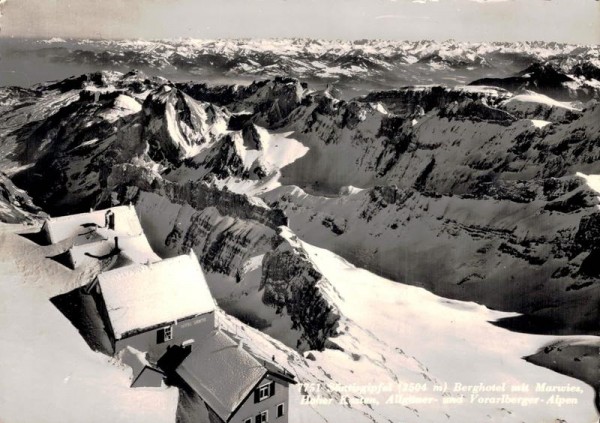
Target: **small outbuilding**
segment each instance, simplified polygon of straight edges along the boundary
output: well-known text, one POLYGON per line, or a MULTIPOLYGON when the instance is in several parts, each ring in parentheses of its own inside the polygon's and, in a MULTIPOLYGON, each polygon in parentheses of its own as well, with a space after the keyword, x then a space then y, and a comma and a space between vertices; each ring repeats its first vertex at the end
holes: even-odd
POLYGON ((145 353, 139 351, 131 347, 127 347, 120 352, 119 357, 122 363, 128 365, 132 370, 132 380, 131 387, 161 387, 165 376, 163 372, 147 360, 145 353))

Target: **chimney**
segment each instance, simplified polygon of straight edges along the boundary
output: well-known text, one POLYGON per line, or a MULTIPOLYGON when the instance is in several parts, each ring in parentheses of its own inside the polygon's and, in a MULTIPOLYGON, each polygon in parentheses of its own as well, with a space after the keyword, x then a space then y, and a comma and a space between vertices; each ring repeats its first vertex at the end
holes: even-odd
POLYGON ((119 247, 119 238, 120 237, 116 236, 114 238, 114 246, 115 250, 119 251, 120 250, 119 247))
POLYGON ((239 350, 243 350, 244 348, 244 341, 242 340, 240 340, 238 344, 238 348, 239 350))
POLYGON ((193 347, 193 345, 195 341, 194 339, 189 339, 183 342, 182 341, 181 347, 184 348, 189 348, 190 351, 192 351, 193 347))

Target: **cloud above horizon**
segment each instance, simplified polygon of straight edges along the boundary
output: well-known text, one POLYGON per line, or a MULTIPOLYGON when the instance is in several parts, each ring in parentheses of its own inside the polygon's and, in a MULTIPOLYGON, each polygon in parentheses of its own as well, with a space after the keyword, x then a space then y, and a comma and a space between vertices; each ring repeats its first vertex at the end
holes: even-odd
POLYGON ((503 41, 538 40, 594 44, 600 43, 600 3, 596 0, 220 0, 113 0, 109 3, 96 0, 0 0, 0 25, 3 36, 86 38, 248 38, 297 37, 343 39, 375 38, 394 39, 453 39, 469 41, 503 41))

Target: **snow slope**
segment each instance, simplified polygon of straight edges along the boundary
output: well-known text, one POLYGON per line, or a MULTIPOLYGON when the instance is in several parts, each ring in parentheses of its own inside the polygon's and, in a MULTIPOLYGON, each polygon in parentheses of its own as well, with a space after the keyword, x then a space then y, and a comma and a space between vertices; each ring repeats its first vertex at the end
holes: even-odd
POLYGON ((49 252, 48 247, 40 247, 15 233, 28 229, 22 226, 1 224, 0 230, 0 336, 3 340, 0 344, 0 421, 8 423, 46 422, 50 423, 83 422, 152 422, 161 423, 174 422, 178 396, 176 388, 152 388, 130 389, 131 370, 112 359, 91 350, 77 331, 49 300, 53 296, 63 293, 77 286, 86 279, 84 271, 72 271, 46 258, 49 252))
MULTIPOLYGON (((371 356, 361 357, 355 365, 332 360, 329 365, 337 364, 339 372, 351 367, 359 375, 370 375, 370 383, 378 383, 381 379, 371 370, 360 371, 360 362, 384 358, 389 367, 394 356, 392 348, 401 348, 407 355, 415 357, 438 382, 445 382, 453 386, 456 382, 466 385, 509 383, 513 385, 527 384, 531 386, 543 381, 550 385, 578 385, 585 392, 580 396, 581 406, 559 409, 545 405, 512 408, 511 419, 532 422, 554 421, 556 417, 575 422, 593 422, 596 414, 590 407, 594 391, 578 381, 532 366, 520 358, 525 355, 542 347, 554 338, 513 333, 493 326, 489 323, 505 315, 476 304, 448 300, 434 295, 424 290, 395 283, 354 267, 331 252, 303 243, 304 247, 321 272, 331 281, 331 288, 341 300, 336 304, 346 319, 359 327, 342 336, 338 344, 345 348, 371 352, 371 356), (373 333, 371 339, 361 339, 358 329, 373 333), (390 355, 383 353, 381 346, 373 345, 378 339, 389 349, 390 355)), ((455 416, 463 411, 462 421, 473 421, 473 414, 488 412, 500 417, 505 412, 499 407, 474 405, 470 410, 456 410, 455 416)), ((334 351, 315 354, 318 363, 328 356, 335 356, 334 351)), ((431 408, 447 411, 447 406, 435 404, 431 408)), ((346 382, 357 383, 353 374, 346 382)), ((334 380, 343 384, 342 378, 334 380)))
POLYGON ((519 94, 503 102, 503 105, 506 106, 515 104, 515 108, 518 108, 517 104, 519 104, 524 108, 534 108, 540 105, 544 105, 550 107, 554 107, 561 108, 569 110, 578 110, 568 102, 563 102, 555 100, 545 95, 533 92, 534 91, 527 91, 523 94, 519 94))
POLYGON ((501 107, 505 110, 519 117, 529 117, 533 118, 538 117, 551 121, 558 121, 563 120, 570 115, 574 115, 582 110, 576 107, 569 102, 563 102, 555 100, 548 96, 531 91, 526 91, 522 94, 518 94, 502 102, 501 107))
MULTIPOLYGON (((221 140, 221 148, 216 150, 218 155, 225 150, 230 150, 233 157, 239 158, 240 174, 224 175, 214 181, 219 188, 226 187, 234 192, 252 196, 275 189, 281 185, 281 169, 287 166, 305 155, 310 149, 293 137, 293 132, 271 132, 259 126, 254 125, 256 133, 255 145, 250 145, 243 138, 241 132, 229 131, 230 137, 226 137, 221 140), (261 176, 256 175, 259 171, 261 176)), ((204 152, 193 157, 191 164, 184 164, 167 176, 169 180, 182 183, 191 180, 197 180, 210 177, 222 170, 215 167, 211 168, 215 155, 215 151, 205 150, 204 152)), ((256 197, 254 201, 261 201, 256 197)))
POLYGON ((600 193, 600 175, 586 175, 582 173, 578 172, 577 175, 578 176, 584 179, 589 187, 599 193, 600 193))
POLYGON ((551 423, 559 420, 576 423, 594 422, 598 419, 593 404, 594 390, 584 383, 526 362, 522 358, 561 338, 514 333, 494 326, 490 322, 509 315, 476 304, 444 299, 422 289, 396 283, 355 267, 333 253, 301 241, 287 228, 281 233, 290 243, 301 247, 324 276, 318 287, 340 311, 342 316, 338 335, 329 339, 335 346, 321 351, 306 351, 302 359, 288 353, 278 344, 258 335, 254 330, 242 326, 231 317, 220 316, 220 324, 247 341, 246 345, 269 357, 274 356, 277 362, 284 362, 298 377, 302 384, 291 389, 290 421, 303 423, 348 421, 355 422, 473 422, 486 421, 551 423), (576 398, 577 404, 558 406, 552 404, 550 392, 535 392, 536 383, 544 383, 553 386, 570 386, 575 392, 562 396, 576 398), (469 386, 501 386, 504 382, 506 391, 468 393, 469 386), (490 403, 503 395, 522 399, 526 405, 490 403), (373 387, 389 386, 392 392, 361 393, 357 389, 373 387), (309 397, 332 401, 328 404, 302 404, 303 396, 308 393, 309 397), (529 392, 511 392, 511 386, 529 385, 529 392), (445 393, 433 391, 435 385, 448 387, 445 393), (423 387, 424 391, 410 392, 415 384, 423 387), (402 395, 391 399, 397 403, 386 404, 392 394, 402 395))

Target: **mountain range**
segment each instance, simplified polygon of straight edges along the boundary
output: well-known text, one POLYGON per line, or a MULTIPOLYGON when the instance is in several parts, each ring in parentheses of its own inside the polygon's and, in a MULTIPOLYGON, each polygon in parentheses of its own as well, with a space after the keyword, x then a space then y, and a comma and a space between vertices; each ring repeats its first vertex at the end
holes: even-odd
POLYGON ((7 85, 44 82, 55 77, 59 79, 75 74, 101 69, 126 72, 132 68, 140 69, 150 74, 164 76, 174 80, 201 79, 208 82, 247 81, 283 76, 299 78, 314 85, 336 84, 345 89, 347 96, 352 97, 372 89, 387 89, 404 85, 425 84, 463 84, 485 77, 508 77, 534 64, 549 62, 565 73, 577 75, 589 73, 589 68, 577 66, 586 62, 596 74, 600 63, 600 51, 597 45, 583 46, 546 42, 484 43, 469 43, 450 40, 442 42, 429 40, 418 41, 279 39, 245 39, 203 40, 189 39, 148 41, 144 40, 67 40, 56 38, 50 40, 4 39, 0 47, 0 55, 7 85), (43 63, 43 74, 35 68, 43 63), (20 72, 24 65, 28 72, 20 72))
MULTIPOLYGON (((600 293, 597 238, 600 233, 598 167, 600 163, 600 123, 598 46, 571 46, 552 43, 482 44, 378 41, 332 42, 307 40, 155 41, 32 41, 16 56, 110 69, 26 87, 0 87, 0 218, 5 222, 37 223, 47 215, 61 215, 119 204, 134 204, 153 249, 164 258, 194 249, 227 322, 270 353, 290 362, 305 381, 327 384, 371 380, 367 375, 392 383, 456 381, 497 383, 511 377, 532 384, 543 378, 565 384, 563 377, 526 363, 521 357, 585 381, 598 391, 597 356, 600 293), (262 77, 250 83, 186 82, 182 76, 262 77), (122 72, 113 69, 132 66, 152 68, 155 75, 138 70, 122 72), (495 340, 489 349, 481 343, 487 332, 495 340), (363 88, 343 93, 346 85, 363 88)), ((504 407, 382 406, 348 403, 325 411, 316 406, 297 411, 307 421, 337 421, 341 412, 351 421, 478 421, 486 412, 503 421, 587 421, 594 415, 590 389, 588 403, 579 407, 504 407)))

